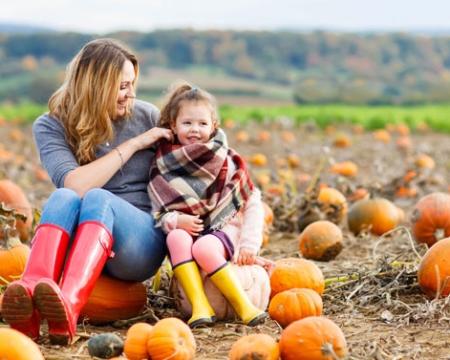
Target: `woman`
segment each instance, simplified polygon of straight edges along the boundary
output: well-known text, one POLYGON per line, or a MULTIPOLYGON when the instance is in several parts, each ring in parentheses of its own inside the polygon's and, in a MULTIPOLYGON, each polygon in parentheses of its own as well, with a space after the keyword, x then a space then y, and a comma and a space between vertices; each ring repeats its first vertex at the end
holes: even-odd
POLYGON ((9 285, 4 295, 2 312, 5 320, 14 328, 35 339, 39 336, 40 320, 47 319, 50 341, 59 344, 69 344, 75 333, 78 316, 103 268, 110 275, 122 280, 143 281, 156 272, 166 254, 164 237, 161 231, 155 228, 146 187, 149 179, 147 169, 153 157, 150 147, 162 138, 172 139, 171 130, 155 127, 160 112, 152 105, 135 99, 134 89, 138 73, 138 63, 135 56, 116 42, 108 39, 99 39, 86 44, 70 63, 64 83, 49 99, 49 113, 38 118, 33 125, 33 132, 41 160, 57 189, 50 197, 44 207, 40 223, 33 238, 31 253, 22 279, 9 285))

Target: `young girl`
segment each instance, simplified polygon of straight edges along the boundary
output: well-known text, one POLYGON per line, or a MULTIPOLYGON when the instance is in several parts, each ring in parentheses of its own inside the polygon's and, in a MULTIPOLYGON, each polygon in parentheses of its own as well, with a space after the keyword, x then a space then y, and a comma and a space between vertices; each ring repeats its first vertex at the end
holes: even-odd
POLYGON ((262 261, 256 256, 262 242, 263 222, 264 217, 260 191, 253 186, 243 159, 233 150, 228 147, 224 132, 218 128, 218 117, 215 99, 206 91, 193 87, 188 84, 183 84, 175 88, 169 95, 167 102, 161 111, 159 126, 172 129, 175 137, 174 143, 165 140, 159 145, 150 172, 149 194, 157 221, 167 235, 167 245, 173 267, 174 274, 179 281, 192 306, 192 316, 187 323, 193 327, 214 322, 215 314, 205 294, 198 266, 206 272, 212 281, 233 307, 235 311, 245 324, 252 326, 263 322, 267 314, 251 303, 230 266, 229 261, 234 260, 240 265, 250 265, 262 261))

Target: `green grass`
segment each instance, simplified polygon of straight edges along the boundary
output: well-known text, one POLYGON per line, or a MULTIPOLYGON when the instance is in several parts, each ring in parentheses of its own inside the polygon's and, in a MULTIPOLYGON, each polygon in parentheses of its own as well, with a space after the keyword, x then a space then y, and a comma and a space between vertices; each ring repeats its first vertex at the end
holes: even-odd
MULTIPOLYGON (((231 118, 238 122, 276 120, 285 117, 291 118, 298 123, 312 121, 323 127, 333 123, 362 124, 367 129, 374 129, 381 128, 390 123, 405 123, 414 128, 420 123, 427 123, 433 130, 450 133, 450 104, 443 105, 432 105, 412 107, 402 107, 388 106, 380 107, 337 105, 314 105, 273 107, 251 107, 226 105, 221 107, 220 111, 222 119, 231 118)), ((0 117, 9 120, 17 120, 27 122, 31 122, 47 110, 47 106, 30 103, 21 103, 16 105, 6 104, 0 105, 0 117)))

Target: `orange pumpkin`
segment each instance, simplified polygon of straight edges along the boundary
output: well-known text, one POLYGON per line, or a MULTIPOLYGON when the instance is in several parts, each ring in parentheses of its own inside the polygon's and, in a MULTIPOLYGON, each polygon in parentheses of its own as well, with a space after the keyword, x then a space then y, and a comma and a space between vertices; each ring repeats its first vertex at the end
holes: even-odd
POLYGON ((322 314, 323 304, 321 297, 317 292, 311 289, 303 288, 295 288, 283 291, 275 295, 271 300, 269 306, 269 313, 271 318, 279 323, 283 328, 295 321, 310 316, 319 316, 322 314))
POLYGON ((250 163, 255 166, 262 167, 267 165, 267 158, 264 154, 260 153, 256 153, 251 156, 249 160, 250 163))
POLYGON ((347 202, 345 196, 339 191, 333 188, 325 187, 320 189, 318 197, 318 200, 320 203, 321 210, 326 213, 333 209, 337 209, 337 221, 340 222, 345 216, 347 212, 347 202))
POLYGON ((343 247, 343 239, 342 230, 333 223, 329 221, 317 221, 308 225, 299 236, 299 247, 300 251, 305 258, 314 260, 327 261, 334 259, 341 251, 343 247))
POLYGON ((297 168, 300 166, 301 162, 299 157, 298 156, 298 155, 291 153, 292 154, 288 154, 286 158, 288 164, 290 168, 297 168))
POLYGON ((423 169, 433 169, 435 166, 435 161, 429 156, 425 154, 420 154, 415 158, 414 162, 417 167, 423 169))
MULTIPOLYGON (((25 241, 29 239, 31 230, 33 217, 32 214, 32 208, 24 192, 18 185, 11 181, 6 179, 2 179, 4 180, 0 180, 0 201, 6 204, 10 208, 14 209, 18 213, 22 214, 26 217, 26 221, 18 220, 16 223, 16 227, 18 231, 21 241, 25 241)), ((1 231, 0 234, 1 237, 1 231)))
POLYGON ((81 317, 87 317, 90 323, 95 324, 100 324, 122 319, 127 319, 139 315, 146 304, 147 300, 147 292, 144 284, 139 282, 129 282, 116 279, 103 275, 101 275, 95 284, 94 288, 81 312, 81 317))
POLYGON ((13 244, 10 249, 6 249, 0 250, 0 285, 5 285, 10 282, 19 279, 23 272, 30 252, 30 248, 27 245, 23 244, 17 239, 17 243, 13 244), (5 282, 1 279, 4 279, 8 282, 5 282))
POLYGON ((278 344, 272 337, 266 334, 250 334, 252 335, 247 335, 240 338, 235 342, 233 344, 229 353, 228 360, 260 359, 263 360, 278 360, 280 355, 278 344))
POLYGON ((163 360, 167 359, 176 360, 189 360, 194 359, 196 348, 196 342, 189 326, 178 318, 166 318, 157 322, 153 327, 148 336, 147 347, 147 352, 152 360, 163 360))
POLYGON ((391 136, 388 131, 384 130, 385 129, 382 129, 374 131, 373 136, 375 140, 386 143, 389 143, 391 139, 391 136))
POLYGON ((128 360, 137 360, 150 359, 147 350, 147 343, 152 326, 147 323, 140 322, 131 326, 128 330, 126 335, 126 339, 124 343, 124 352, 128 360))
POLYGON ((358 167, 354 162, 350 161, 345 161, 343 162, 335 163, 335 164, 331 166, 330 171, 333 173, 348 177, 353 177, 357 175, 358 171, 358 167))
POLYGON ((396 141, 396 145, 399 150, 407 152, 408 151, 412 149, 412 144, 411 140, 409 136, 400 136, 396 141))
POLYGON ((296 141, 296 139, 295 135, 291 132, 287 131, 283 131, 281 134, 281 139, 282 137, 283 142, 287 143, 291 143, 295 141, 296 141))
POLYGON ((2 360, 45 360, 37 344, 32 341, 29 337, 18 331, 10 328, 0 328, 0 356, 2 360))
POLYGON ((271 137, 271 133, 270 132, 266 130, 263 130, 258 133, 258 140, 261 142, 265 142, 269 141, 271 137))
POLYGON ((333 145, 336 147, 340 148, 344 148, 348 147, 352 145, 351 139, 345 134, 337 134, 334 140, 333 141, 333 145))
POLYGON ((447 297, 450 293, 450 269, 448 265, 450 257, 450 238, 446 238, 439 241, 429 249, 423 257, 419 266, 417 277, 418 277, 418 282, 421 288, 429 297, 434 298, 438 292, 441 297, 447 297))
POLYGON ((417 242, 421 243, 425 243, 429 246, 431 246, 443 238, 450 236, 450 195, 445 193, 440 193, 436 192, 422 197, 415 206, 411 216, 412 230, 414 236, 417 242))
POLYGON ((356 189, 355 190, 355 191, 347 197, 349 202, 353 202, 364 199, 368 199, 370 196, 370 194, 368 190, 364 188, 360 187, 356 189))
POLYGON ((270 278, 271 290, 271 298, 280 292, 294 288, 309 288, 314 290, 321 295, 323 293, 325 285, 322 272, 316 264, 309 260, 297 258, 287 258, 276 261, 275 266, 270 278))
POLYGON ((380 198, 375 199, 366 199, 355 202, 350 208, 347 217, 349 229, 355 234, 359 233, 363 230, 370 230, 373 234, 380 235, 395 228, 399 222, 399 210, 393 203, 386 199, 380 198))
POLYGON ((345 337, 341 329, 331 320, 324 317, 316 316, 301 319, 292 323, 282 332, 279 344, 281 356, 282 360, 321 360, 344 359, 348 351, 345 337))
POLYGON ((237 142, 242 143, 248 142, 249 138, 249 134, 244 130, 241 130, 236 133, 235 138, 237 142))

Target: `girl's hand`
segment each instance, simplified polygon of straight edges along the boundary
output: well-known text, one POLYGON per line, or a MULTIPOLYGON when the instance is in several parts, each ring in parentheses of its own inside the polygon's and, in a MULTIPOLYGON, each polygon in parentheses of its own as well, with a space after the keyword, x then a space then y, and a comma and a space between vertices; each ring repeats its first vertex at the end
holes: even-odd
POLYGON ((184 214, 178 214, 177 221, 177 227, 186 231, 190 234, 194 236, 198 236, 203 230, 204 228, 203 224, 203 220, 198 217, 200 216, 196 215, 196 216, 184 214))
POLYGON ((237 262, 238 265, 251 265, 255 264, 256 258, 256 252, 247 248, 241 248, 236 262, 237 262))
POLYGON ((159 127, 155 127, 137 136, 133 139, 136 147, 136 151, 142 150, 147 148, 151 146, 160 139, 164 138, 170 141, 173 141, 173 133, 171 129, 163 128, 159 127))

